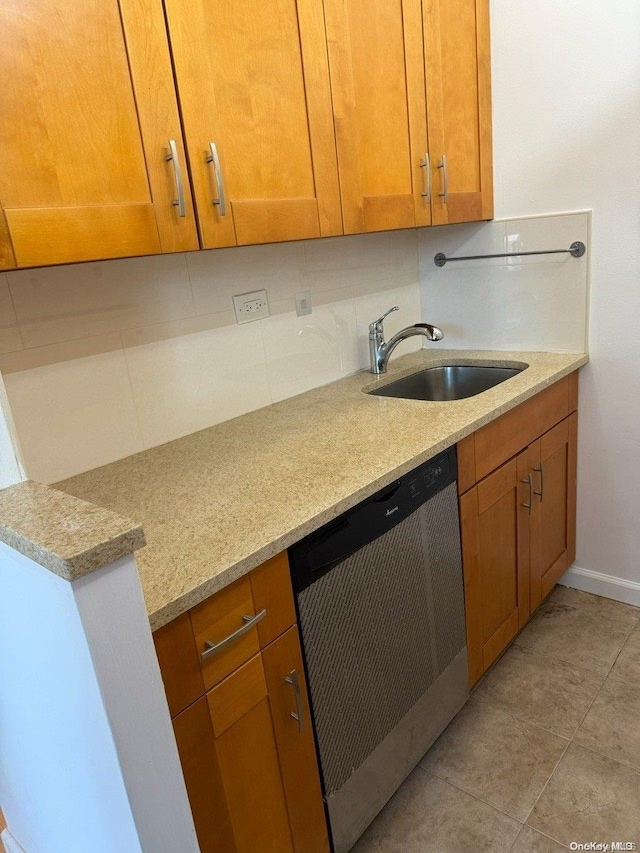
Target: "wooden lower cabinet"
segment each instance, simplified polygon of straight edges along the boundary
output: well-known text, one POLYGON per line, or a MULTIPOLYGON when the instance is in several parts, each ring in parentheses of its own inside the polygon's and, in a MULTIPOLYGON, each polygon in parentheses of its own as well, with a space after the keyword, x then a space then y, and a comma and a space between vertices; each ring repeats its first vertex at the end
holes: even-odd
POLYGON ((327 853, 329 846, 327 827, 317 762, 317 758, 306 685, 298 629, 292 627, 264 650, 262 654, 285 795, 295 853, 327 853))
POLYGON ((514 638, 575 558, 577 415, 576 411, 549 430, 462 495, 460 501, 470 686, 474 684, 514 638))
POLYGON ((297 629, 295 625, 174 719, 174 729, 186 784, 202 853, 327 853, 329 846, 297 629), (296 678, 300 688, 296 699, 296 678))
POLYGON ((523 460, 514 459, 504 465, 478 485, 463 495, 460 500, 467 625, 467 639, 470 683, 475 683, 525 623, 529 615, 528 586, 529 562, 529 524, 521 479, 523 460))
POLYGON ((540 604, 575 558, 576 514, 577 420, 575 412, 539 439, 532 448, 536 463, 533 471, 534 483, 534 509, 531 520, 531 546, 530 601, 532 611, 540 604))

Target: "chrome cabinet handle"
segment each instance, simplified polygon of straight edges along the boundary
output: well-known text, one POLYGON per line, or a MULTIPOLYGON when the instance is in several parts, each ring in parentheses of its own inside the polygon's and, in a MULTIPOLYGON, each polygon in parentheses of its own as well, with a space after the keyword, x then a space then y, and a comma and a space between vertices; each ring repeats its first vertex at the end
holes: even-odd
POLYGON ((172 200, 172 205, 178 207, 178 212, 180 217, 186 217, 186 211, 184 185, 176 141, 172 139, 168 141, 169 153, 165 158, 167 162, 171 161, 173 168, 177 194, 177 198, 172 200))
POLYGON ((426 152, 424 158, 420 163, 420 167, 426 170, 425 175, 425 189, 421 194, 425 199, 426 203, 431 201, 432 187, 432 179, 430 163, 430 156, 428 152, 426 152))
POLYGON ((226 216, 226 201, 224 183, 221 167, 216 144, 213 142, 209 143, 210 154, 206 159, 206 163, 213 163, 218 193, 218 198, 212 198, 212 205, 219 205, 219 212, 220 216, 226 216))
POLYGON ((201 659, 205 659, 219 652, 233 643, 252 630, 261 620, 265 618, 267 611, 264 609, 253 616, 245 614, 242 618, 245 624, 224 639, 217 643, 209 641, 205 641, 205 651, 200 654, 201 659))
POLYGON ((443 178, 442 183, 443 191, 437 194, 443 199, 443 202, 446 206, 448 199, 448 177, 446 156, 443 154, 441 159, 441 163, 436 167, 443 170, 443 178))
POLYGON ((535 472, 540 474, 540 491, 536 491, 534 490, 533 494, 540 497, 540 504, 543 500, 544 488, 544 463, 541 463, 540 467, 533 468, 535 472))
POLYGON ((297 721, 299 733, 304 733, 306 729, 304 707, 300 682, 297 671, 294 669, 285 677, 284 681, 293 687, 297 711, 290 712, 290 716, 297 721))
POLYGON ((533 491, 532 476, 530 472, 521 482, 529 485, 529 503, 523 503, 521 507, 527 508, 530 516, 532 509, 532 501, 533 491))

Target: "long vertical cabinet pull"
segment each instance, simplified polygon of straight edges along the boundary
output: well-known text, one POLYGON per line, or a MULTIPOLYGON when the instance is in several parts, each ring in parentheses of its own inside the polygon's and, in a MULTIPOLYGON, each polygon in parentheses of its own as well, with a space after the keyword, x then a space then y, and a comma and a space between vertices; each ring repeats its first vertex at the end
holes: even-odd
POLYGON ((425 169, 425 189, 421 194, 427 204, 431 202, 432 188, 432 178, 431 171, 430 156, 428 152, 426 152, 424 158, 420 163, 421 168, 425 169))
POLYGON ((442 169, 442 191, 438 194, 443 200, 443 202, 446 206, 448 199, 448 181, 447 164, 446 155, 442 154, 441 163, 437 167, 438 169, 442 169))
POLYGON ((219 206, 219 210, 220 216, 226 216, 226 200, 223 176, 216 144, 213 142, 209 143, 210 154, 206 159, 207 163, 212 163, 215 172, 216 184, 218 191, 218 198, 212 198, 212 204, 219 206))
POLYGON ((540 498, 540 503, 544 502, 543 501, 544 493, 544 463, 541 463, 539 467, 534 468, 535 472, 540 474, 540 491, 533 490, 535 491, 532 493, 540 498))
POLYGON ((173 205, 178 207, 178 212, 180 217, 186 217, 186 211, 184 187, 182 174, 176 142, 172 138, 168 143, 170 152, 166 157, 166 161, 172 163, 177 193, 177 198, 172 201, 173 205))
POLYGON ((293 687, 297 711, 295 712, 290 712, 290 716, 297 721, 299 732, 304 733, 306 729, 304 707, 300 683, 297 671, 294 669, 285 677, 284 681, 293 687))
POLYGON ((532 476, 530 472, 521 482, 528 485, 529 493, 529 503, 522 503, 522 507, 527 508, 529 515, 531 515, 533 503, 533 491, 532 476))

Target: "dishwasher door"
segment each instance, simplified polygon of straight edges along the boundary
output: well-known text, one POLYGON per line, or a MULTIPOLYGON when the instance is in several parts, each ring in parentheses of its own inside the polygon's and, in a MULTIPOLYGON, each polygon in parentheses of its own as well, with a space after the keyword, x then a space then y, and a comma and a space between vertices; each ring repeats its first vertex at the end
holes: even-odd
POLYGON ((335 853, 347 852, 468 697, 464 600, 454 451, 450 451, 407 476, 290 550, 290 555, 327 808, 335 853))

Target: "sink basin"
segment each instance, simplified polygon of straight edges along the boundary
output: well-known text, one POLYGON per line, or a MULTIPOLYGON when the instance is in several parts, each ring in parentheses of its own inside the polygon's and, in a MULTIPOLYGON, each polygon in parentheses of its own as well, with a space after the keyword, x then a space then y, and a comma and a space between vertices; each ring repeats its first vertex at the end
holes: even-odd
POLYGON ((368 392, 373 395, 427 401, 449 401, 463 399, 474 396, 495 386, 519 374, 527 365, 509 368, 492 366, 465 365, 433 367, 425 369, 368 392))

